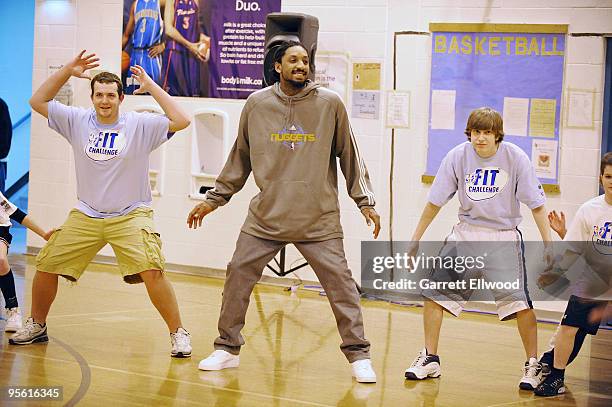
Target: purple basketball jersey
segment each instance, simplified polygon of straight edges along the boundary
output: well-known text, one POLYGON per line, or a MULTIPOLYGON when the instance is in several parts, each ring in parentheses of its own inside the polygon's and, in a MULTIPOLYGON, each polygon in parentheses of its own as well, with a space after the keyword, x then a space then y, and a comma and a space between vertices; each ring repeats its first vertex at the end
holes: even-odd
MULTIPOLYGON (((198 5, 195 0, 175 0, 174 26, 179 33, 187 40, 191 42, 198 42, 201 30, 200 30, 198 18, 198 5)), ((187 52, 187 49, 181 44, 171 39, 168 43, 167 49, 187 52)))

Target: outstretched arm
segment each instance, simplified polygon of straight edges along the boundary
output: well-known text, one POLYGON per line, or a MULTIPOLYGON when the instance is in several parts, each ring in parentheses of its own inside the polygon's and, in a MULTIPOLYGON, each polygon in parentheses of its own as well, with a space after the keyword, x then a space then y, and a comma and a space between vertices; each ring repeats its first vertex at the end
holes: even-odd
POLYGON ((2 203, 5 208, 8 208, 10 215, 9 214, 10 219, 16 221, 40 236, 47 241, 54 231, 55 230, 48 231, 44 231, 41 227, 37 225, 33 219, 14 205, 4 198, 2 203))
POLYGON ((47 241, 55 230, 51 230, 47 231, 43 230, 32 218, 31 216, 27 216, 22 220, 21 224, 35 233, 47 241))
POLYGON ((440 206, 437 206, 429 202, 428 201, 423 210, 419 221, 411 239, 411 241, 416 242, 420 240, 427 229, 431 223, 435 218, 439 212, 441 208, 440 206))
POLYGON ((532 214, 544 243, 545 252, 544 253, 544 259, 547 264, 551 264, 553 259, 550 228, 549 226, 546 209, 544 205, 539 206, 539 207, 532 209, 532 214))
POLYGON ((226 204, 231 199, 233 195, 241 190, 251 172, 250 149, 248 137, 248 110, 249 102, 248 100, 241 114, 237 138, 222 170, 215 182, 215 188, 206 192, 205 201, 195 206, 188 216, 187 221, 189 228, 196 229, 202 225, 203 218, 218 207, 226 204))
POLYGON ((532 214, 541 235, 543 241, 547 244, 551 241, 551 237, 550 230, 547 217, 547 213, 544 205, 543 205, 536 208, 532 209, 532 214))
POLYGON ((147 74, 143 68, 138 65, 129 67, 133 77, 140 83, 140 87, 133 93, 136 94, 150 93, 163 110, 170 122, 169 125, 169 132, 177 132, 189 126, 190 120, 186 113, 182 110, 174 98, 172 97, 166 92, 147 74))
POLYGON ((340 168, 344 175, 348 193, 360 210, 365 219, 368 226, 374 223, 373 237, 377 238, 381 229, 380 222, 380 217, 374 208, 375 204, 375 198, 372 190, 368 171, 361 155, 349 122, 348 115, 343 103, 337 98, 336 122, 334 138, 334 153, 339 159, 340 168))
POLYGON ((413 257, 417 254, 419 246, 419 242, 427 229, 431 223, 435 218, 440 211, 441 207, 433 204, 431 202, 427 202, 427 203, 423 209, 420 219, 410 241, 408 250, 407 251, 409 255, 413 257))
POLYGON ((100 65, 96 62, 100 60, 97 58, 95 53, 85 55, 86 50, 82 50, 76 57, 67 63, 58 71, 48 78, 36 91, 29 100, 31 108, 46 118, 48 118, 48 104, 55 96, 61 88, 71 76, 81 78, 90 79, 86 71, 100 65))

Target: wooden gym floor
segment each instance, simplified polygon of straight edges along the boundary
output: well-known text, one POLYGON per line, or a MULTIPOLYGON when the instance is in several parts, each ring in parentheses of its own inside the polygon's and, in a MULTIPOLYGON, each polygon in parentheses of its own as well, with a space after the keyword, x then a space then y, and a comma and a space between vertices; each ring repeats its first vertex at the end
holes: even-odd
MULTIPOLYGON (((50 343, 18 347, 8 345, 6 333, 0 340, 0 386, 63 386, 63 401, 14 402, 0 401, 0 405, 37 406, 71 405, 90 406, 389 406, 612 406, 612 362, 610 358, 612 331, 601 331, 596 340, 587 339, 581 354, 566 373, 567 394, 549 399, 535 398, 531 393, 518 390, 524 354, 514 322, 499 323, 496 316, 466 313, 459 319, 445 317, 440 348, 443 372, 442 378, 419 382, 404 381, 403 373, 422 345, 421 310, 367 300, 362 301, 367 338, 372 342, 373 364, 378 375, 378 384, 357 384, 351 378, 350 367, 339 350, 339 337, 326 297, 301 289, 295 295, 274 286, 258 285, 253 295, 244 333, 247 343, 242 350, 240 367, 219 372, 202 372, 197 369, 198 362, 212 351, 221 298, 223 280, 169 273, 176 292, 185 325, 192 335, 193 355, 191 359, 171 359, 167 328, 149 301, 143 285, 131 286, 124 284, 113 266, 92 265, 76 287, 62 283, 48 319, 50 343)), ((32 258, 13 254, 10 258, 16 275, 21 304, 27 317, 34 266, 32 258)), ((555 325, 539 324, 539 345, 542 350, 555 329, 555 325)))

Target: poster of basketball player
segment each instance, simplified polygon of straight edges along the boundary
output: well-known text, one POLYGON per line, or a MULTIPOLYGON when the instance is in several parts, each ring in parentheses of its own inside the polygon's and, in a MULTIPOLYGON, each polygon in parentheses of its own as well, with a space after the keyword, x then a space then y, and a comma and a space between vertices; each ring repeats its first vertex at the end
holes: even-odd
POLYGON ((142 66, 152 78, 170 94, 174 96, 231 98, 245 98, 254 91, 262 87, 264 49, 265 45, 265 20, 268 13, 280 11, 282 0, 124 0, 124 26, 122 42, 122 78, 127 94, 132 94, 136 85, 131 78, 129 67, 137 64, 142 66))
POLYGON ((122 40, 122 56, 121 65, 124 90, 125 94, 132 94, 135 87, 129 68, 131 66, 138 65, 142 66, 151 78, 157 83, 161 85, 161 78, 162 58, 166 45, 164 38, 164 31, 162 15, 167 0, 124 0, 124 24, 122 40))

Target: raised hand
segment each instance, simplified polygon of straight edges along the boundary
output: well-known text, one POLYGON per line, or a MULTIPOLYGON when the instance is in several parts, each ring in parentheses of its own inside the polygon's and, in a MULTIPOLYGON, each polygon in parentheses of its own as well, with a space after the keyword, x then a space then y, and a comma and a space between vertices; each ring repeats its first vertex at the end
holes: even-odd
POLYGON ((188 216, 187 221, 189 228, 197 229, 198 227, 202 226, 202 221, 205 216, 215 209, 206 202, 202 202, 194 207, 188 216))
POLYGON ((361 214, 365 217, 367 225, 370 226, 372 221, 374 222, 374 229, 373 234, 374 238, 377 238, 379 234, 381 228, 380 223, 380 217, 374 208, 370 207, 366 207, 361 210, 361 214))
POLYGON ((554 210, 548 214, 548 218, 550 227, 563 239, 567 231, 566 227, 566 223, 565 214, 560 210, 560 215, 554 210))
POLYGON ((90 75, 85 72, 100 65, 96 62, 98 62, 100 58, 97 58, 95 53, 85 55, 86 50, 82 50, 73 60, 66 64, 70 70, 70 74, 75 77, 80 78, 90 79, 90 75))
POLYGON ((141 66, 135 65, 130 67, 131 75, 132 73, 132 78, 136 80, 140 85, 133 93, 138 94, 150 93, 150 91, 155 84, 155 83, 141 66))

